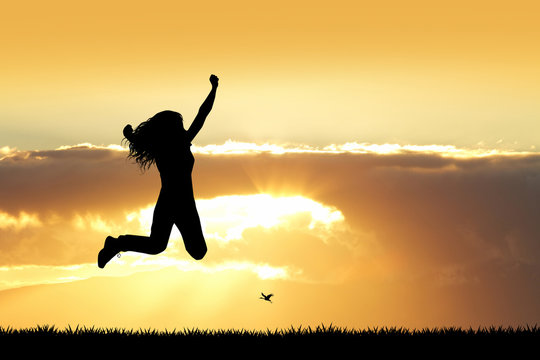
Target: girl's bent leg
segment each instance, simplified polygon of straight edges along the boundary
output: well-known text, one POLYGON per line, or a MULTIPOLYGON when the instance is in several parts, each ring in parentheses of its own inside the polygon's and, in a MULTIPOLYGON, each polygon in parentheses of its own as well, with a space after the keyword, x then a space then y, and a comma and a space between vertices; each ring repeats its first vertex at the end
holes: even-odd
POLYGON ((161 253, 166 249, 168 241, 168 237, 161 237, 130 235, 122 235, 116 238, 109 236, 106 238, 104 246, 98 255, 98 266, 103 269, 109 261, 120 252, 131 251, 153 255, 161 253))
POLYGON ((169 239, 173 224, 173 220, 171 216, 171 208, 172 206, 169 197, 162 191, 159 196, 154 211, 150 236, 127 235, 119 236, 119 243, 122 251, 132 251, 154 255, 162 252, 166 249, 169 239))
POLYGON ((107 237, 104 247, 98 255, 98 267, 103 268, 107 262, 120 252, 131 251, 155 255, 165 250, 167 246, 171 230, 173 225, 173 221, 170 215, 170 210, 166 201, 163 201, 163 196, 160 195, 154 211, 153 221, 150 236, 128 235, 122 235, 117 238, 107 237))
POLYGON ((204 237, 198 213, 195 207, 189 211, 189 216, 185 212, 182 218, 178 219, 175 223, 180 231, 183 239, 186 250, 195 260, 200 260, 207 254, 207 246, 204 237))

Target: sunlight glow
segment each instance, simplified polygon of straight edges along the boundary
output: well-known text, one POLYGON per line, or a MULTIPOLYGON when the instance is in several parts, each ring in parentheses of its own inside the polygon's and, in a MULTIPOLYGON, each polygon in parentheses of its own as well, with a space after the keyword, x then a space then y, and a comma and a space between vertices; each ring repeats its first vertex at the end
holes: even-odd
MULTIPOLYGON (((480 142, 478 148, 459 148, 453 145, 440 145, 436 144, 426 145, 397 144, 393 143, 375 144, 363 142, 349 142, 341 144, 332 144, 322 147, 299 144, 273 144, 267 143, 261 144, 229 140, 222 144, 210 144, 202 146, 192 145, 192 153, 210 155, 234 155, 267 154, 277 155, 292 154, 367 154, 386 155, 409 154, 432 154, 444 157, 459 158, 474 158, 494 156, 519 156, 537 153, 536 148, 531 146, 529 151, 521 151, 509 149, 498 149, 487 148, 480 142)), ((40 160, 45 159, 47 156, 41 156, 39 151, 24 151, 6 146, 0 148, 0 161, 14 157, 21 159, 26 159, 30 158, 40 160)), ((121 152, 127 152, 128 148, 119 144, 101 145, 94 145, 90 143, 83 143, 74 145, 64 145, 55 149, 56 151, 86 149, 94 149, 109 150, 121 152)))
POLYGON ((138 271, 155 270, 168 267, 174 267, 181 271, 199 271, 207 273, 214 273, 226 271, 247 271, 255 274, 261 279, 287 279, 294 275, 300 274, 301 270, 292 271, 286 266, 277 267, 264 263, 255 263, 247 261, 227 261, 215 264, 207 264, 190 260, 178 259, 164 255, 150 256, 141 256, 134 254, 127 254, 121 261, 123 266, 130 266, 138 271))
POLYGON ((224 196, 206 200, 198 200, 197 205, 204 219, 205 231, 218 240, 225 242, 233 240, 240 240, 244 231, 249 228, 259 227, 268 228, 280 226, 286 226, 293 220, 294 215, 306 215, 309 221, 308 226, 311 230, 319 225, 327 227, 333 223, 344 220, 342 213, 333 207, 329 207, 307 198, 301 196, 283 197, 276 197, 266 194, 258 194, 254 195, 242 195, 224 196))
POLYGON ((4 160, 22 153, 21 151, 17 150, 17 148, 15 148, 7 146, 4 146, 0 148, 0 161, 4 160))
POLYGON ((69 282, 88 278, 93 274, 98 275, 95 264, 78 264, 80 265, 63 266, 41 265, 32 265, 6 266, 0 267, 0 271, 2 275, 0 282, 0 290, 40 284, 51 284, 69 282))
MULTIPOLYGON (((324 205, 308 198, 300 196, 276 197, 266 194, 256 194, 254 195, 239 195, 223 196, 210 199, 197 199, 197 206, 201 219, 205 236, 225 243, 235 240, 241 240, 243 232, 249 228, 262 227, 266 229, 281 226, 289 226, 293 222, 302 221, 306 228, 312 230, 316 228, 328 229, 335 224, 344 221, 344 215, 334 207, 324 205)), ((141 230, 148 233, 151 227, 154 205, 150 205, 138 211, 127 214, 125 219, 129 222, 138 221, 140 225, 141 230)))
POLYGON ((1 161, 4 157, 8 157, 11 154, 16 152, 17 150, 16 148, 12 148, 8 146, 2 146, 4 147, 0 147, 0 159, 1 161))
POLYGON ((71 145, 65 145, 61 146, 54 150, 61 150, 82 149, 105 149, 119 151, 125 151, 128 149, 118 144, 111 144, 107 146, 97 146, 90 143, 79 143, 81 144, 71 145))
MULTIPOLYGON (((491 149, 483 147, 475 148, 459 148, 453 145, 440 145, 436 144, 426 145, 420 145, 408 144, 404 145, 392 143, 376 144, 361 142, 349 142, 341 144, 332 144, 322 147, 299 144, 272 144, 268 143, 260 144, 249 142, 234 141, 229 139, 223 144, 210 144, 202 146, 192 145, 192 151, 196 154, 217 155, 264 154, 262 153, 277 155, 300 153, 325 154, 344 154, 342 153, 388 155, 418 153, 429 154, 437 154, 444 157, 467 158, 473 157, 525 155, 533 153, 536 147, 532 146, 530 152, 507 149, 491 149)), ((107 149, 117 151, 127 151, 127 148, 116 144, 111 144, 107 146, 97 146, 90 143, 80 143, 82 144, 61 146, 55 150, 86 149, 107 149)), ((3 147, 0 151, 0 155, 7 157, 20 151, 13 148, 3 147)))
POLYGON ((373 154, 384 155, 413 153, 436 154, 446 157, 468 158, 469 157, 483 157, 497 155, 519 155, 530 154, 530 152, 496 149, 488 149, 482 148, 472 149, 458 148, 453 145, 439 145, 435 144, 429 145, 405 145, 385 143, 386 144, 378 144, 351 142, 340 144, 332 144, 321 148, 305 145, 294 145, 260 144, 228 140, 224 144, 220 145, 193 146, 193 152, 203 154, 212 154, 216 155, 225 154, 258 154, 265 153, 277 155, 285 154, 298 153, 333 154, 351 153, 356 154, 373 154))
POLYGON ((126 220, 129 222, 138 221, 141 230, 145 233, 150 233, 151 226, 152 222, 154 209, 155 205, 150 205, 146 207, 134 212, 128 213, 126 216, 126 220))
POLYGON ((163 255, 151 256, 132 253, 126 253, 120 258, 108 265, 107 273, 97 268, 96 263, 90 263, 67 266, 37 265, 4 266, 0 268, 1 277, 0 282, 0 290, 40 284, 55 284, 82 280, 98 276, 116 277, 127 276, 142 272, 159 270, 172 267, 183 272, 193 272, 216 273, 227 271, 244 272, 252 273, 262 280, 275 279, 288 279, 295 275, 301 274, 300 270, 292 271, 286 266, 278 267, 263 263, 254 263, 247 261, 227 261, 216 264, 207 264, 190 260, 177 259, 163 255))

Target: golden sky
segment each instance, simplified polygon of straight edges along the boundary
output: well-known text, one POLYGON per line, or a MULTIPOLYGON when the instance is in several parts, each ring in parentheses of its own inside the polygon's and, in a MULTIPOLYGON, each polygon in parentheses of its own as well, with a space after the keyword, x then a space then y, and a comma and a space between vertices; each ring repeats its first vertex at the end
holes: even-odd
POLYGON ((201 1, 188 4, 176 1, 99 1, 87 2, 54 1, 7 2, 0 15, 0 98, 0 326, 31 326, 38 324, 173 328, 259 328, 327 324, 351 327, 382 326, 477 326, 534 324, 540 319, 538 285, 539 264, 540 142, 540 32, 539 5, 533 1, 275 1, 270 3, 201 1), (176 229, 167 250, 158 256, 125 254, 100 270, 95 259, 106 235, 148 234, 152 209, 161 185, 155 168, 142 175, 120 146, 124 124, 136 125, 164 109, 180 111, 188 126, 211 87, 207 79, 212 72, 221 78, 213 111, 195 142, 194 188, 209 251, 202 261, 191 260, 176 229), (260 292, 275 293, 273 305, 258 299, 260 292))
POLYGON ((210 73, 218 73, 222 82, 211 124, 196 140, 201 144, 220 144, 228 139, 259 142, 300 143, 324 146, 349 141, 410 144, 449 144, 471 147, 482 145, 523 150, 538 147, 540 83, 540 51, 537 45, 540 37, 539 4, 535 1, 284 1, 255 4, 250 1, 201 1, 188 3, 175 1, 95 1, 86 3, 53 0, 45 3, 36 1, 5 3, 0 19, 0 39, 2 47, 0 96, 4 99, 0 115, 3 127, 0 143, 22 149, 39 149, 86 142, 106 145, 119 142, 125 123, 137 123, 164 109, 178 110, 188 120, 193 118, 208 89, 207 79, 210 73))

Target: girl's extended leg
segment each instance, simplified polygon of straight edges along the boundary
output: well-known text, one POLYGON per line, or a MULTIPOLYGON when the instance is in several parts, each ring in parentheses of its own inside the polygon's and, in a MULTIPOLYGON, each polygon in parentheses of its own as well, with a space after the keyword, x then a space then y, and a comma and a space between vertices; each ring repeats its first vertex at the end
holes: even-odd
POLYGON ((115 256, 122 251, 131 251, 149 254, 158 254, 165 250, 167 246, 174 221, 172 215, 172 211, 170 201, 167 197, 160 194, 156 205, 154 211, 153 219, 150 236, 128 235, 122 235, 117 238, 109 237, 105 240, 104 248, 98 253, 98 266, 102 268, 115 256))

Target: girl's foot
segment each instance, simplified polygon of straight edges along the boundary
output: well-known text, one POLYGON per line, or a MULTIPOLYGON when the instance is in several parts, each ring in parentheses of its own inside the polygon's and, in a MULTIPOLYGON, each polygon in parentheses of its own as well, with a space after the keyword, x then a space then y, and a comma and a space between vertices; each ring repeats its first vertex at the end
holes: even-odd
POLYGON ((98 257, 98 267, 100 268, 104 268, 107 263, 115 256, 120 252, 114 243, 118 240, 114 237, 108 236, 105 241, 103 249, 99 252, 98 257))

